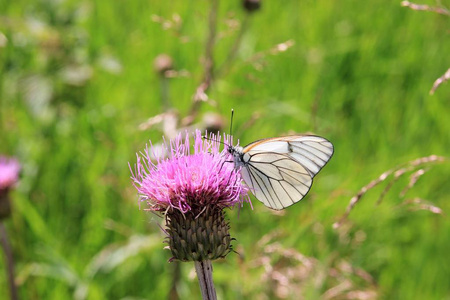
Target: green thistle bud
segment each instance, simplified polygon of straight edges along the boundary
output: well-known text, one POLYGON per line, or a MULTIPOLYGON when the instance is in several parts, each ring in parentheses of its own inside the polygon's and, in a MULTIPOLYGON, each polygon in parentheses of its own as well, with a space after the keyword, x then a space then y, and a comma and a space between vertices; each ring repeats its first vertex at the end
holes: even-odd
POLYGON ((191 211, 184 214, 178 210, 174 209, 170 210, 166 215, 166 219, 167 231, 169 235, 167 241, 173 256, 172 260, 175 259, 182 261, 195 261, 214 260, 219 258, 223 258, 232 250, 231 243, 231 238, 229 232, 229 224, 225 219, 225 215, 223 209, 216 209, 208 208, 197 216, 191 211))

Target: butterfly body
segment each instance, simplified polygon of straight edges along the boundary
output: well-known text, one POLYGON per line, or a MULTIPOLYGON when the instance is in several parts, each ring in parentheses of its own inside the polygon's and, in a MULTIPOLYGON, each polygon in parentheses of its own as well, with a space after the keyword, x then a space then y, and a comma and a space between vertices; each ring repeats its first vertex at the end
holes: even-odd
POLYGON ((229 146, 228 151, 233 157, 233 161, 236 169, 242 167, 243 167, 246 165, 246 161, 244 159, 243 147, 237 146, 229 146))
POLYGON ((228 151, 233 157, 235 168, 240 170, 243 179, 257 199, 262 202, 268 207, 273 209, 280 210, 285 208, 301 200, 309 192, 314 177, 329 160, 333 154, 334 150, 333 145, 327 140, 321 137, 310 135, 296 135, 258 140, 244 147, 236 146, 229 146, 228 151))

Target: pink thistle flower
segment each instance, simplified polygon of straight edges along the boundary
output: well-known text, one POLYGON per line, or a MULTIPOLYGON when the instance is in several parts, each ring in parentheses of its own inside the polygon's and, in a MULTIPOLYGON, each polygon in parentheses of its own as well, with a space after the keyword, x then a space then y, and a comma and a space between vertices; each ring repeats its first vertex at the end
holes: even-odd
MULTIPOLYGON (((194 154, 190 150, 190 139, 187 133, 184 139, 181 134, 168 143, 164 143, 163 147, 166 151, 168 158, 161 151, 157 152, 152 145, 146 148, 145 152, 137 155, 137 163, 131 178, 140 196, 140 200, 148 204, 148 210, 159 211, 165 211, 169 208, 176 209, 183 213, 191 211, 199 213, 207 207, 228 208, 238 204, 242 205, 244 200, 249 201, 247 188, 242 184, 240 173, 235 170, 228 152, 224 150, 220 151, 220 136, 211 134, 209 139, 202 139, 201 132, 197 130, 194 137, 194 154), (151 157, 156 157, 156 164, 151 161, 151 157)), ((231 138, 227 137, 226 143, 231 138)))
MULTIPOLYGON (((229 234, 229 225, 225 218, 223 209, 240 205, 249 200, 247 187, 242 184, 242 179, 239 171, 235 169, 228 151, 224 150, 220 151, 220 136, 211 134, 208 139, 203 139, 198 129, 194 135, 194 142, 193 153, 191 153, 190 140, 188 133, 184 137, 180 134, 174 139, 163 144, 162 151, 150 144, 143 153, 137 154, 137 162, 131 177, 140 197, 140 203, 145 202, 148 206, 147 210, 158 211, 166 217, 166 222, 169 246, 174 258, 183 261, 204 261, 225 257, 231 250, 231 238, 229 234), (152 162, 152 157, 156 158, 156 162, 152 162)), ((225 137, 225 144, 230 143, 230 136, 225 137)))
POLYGON ((17 160, 13 158, 9 158, 2 156, 0 156, 0 191, 8 189, 14 185, 18 180, 20 169, 20 165, 17 160))
POLYGON ((13 158, 8 158, 0 155, 0 221, 10 216, 11 212, 11 207, 9 197, 9 192, 10 188, 14 186, 18 180, 20 169, 20 165, 17 160, 13 158))

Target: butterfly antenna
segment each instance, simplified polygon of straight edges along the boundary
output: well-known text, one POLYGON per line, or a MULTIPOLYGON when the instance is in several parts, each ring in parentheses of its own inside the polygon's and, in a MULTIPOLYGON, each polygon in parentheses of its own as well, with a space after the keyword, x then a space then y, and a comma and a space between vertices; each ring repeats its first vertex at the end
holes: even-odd
POLYGON ((234 113, 234 109, 231 109, 231 115, 230 128, 230 132, 229 130, 230 134, 231 136, 232 134, 232 129, 233 119, 234 113))

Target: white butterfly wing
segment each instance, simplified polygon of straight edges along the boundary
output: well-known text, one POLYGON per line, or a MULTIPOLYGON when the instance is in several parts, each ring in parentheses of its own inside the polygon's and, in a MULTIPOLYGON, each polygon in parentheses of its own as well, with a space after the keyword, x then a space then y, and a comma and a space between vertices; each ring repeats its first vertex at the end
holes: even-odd
POLYGON ((241 170, 242 177, 256 198, 270 208, 279 210, 287 207, 301 200, 308 192, 312 184, 313 178, 329 160, 333 154, 333 145, 327 140, 323 138, 315 136, 291 136, 287 137, 274 138, 257 141, 245 147, 243 151, 243 159, 244 165, 241 170))

